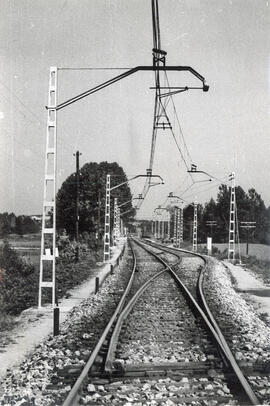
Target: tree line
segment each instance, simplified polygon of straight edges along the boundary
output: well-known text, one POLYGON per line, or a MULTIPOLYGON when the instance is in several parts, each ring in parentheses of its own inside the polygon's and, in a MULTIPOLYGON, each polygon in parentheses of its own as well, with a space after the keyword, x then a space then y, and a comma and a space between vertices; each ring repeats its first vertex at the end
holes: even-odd
POLYGON ((40 223, 32 219, 30 216, 22 215, 17 216, 13 213, 3 212, 5 213, 0 213, 0 237, 3 238, 11 234, 15 234, 22 235, 27 234, 36 233, 40 231, 40 223))
MULTIPOLYGON (((93 162, 87 163, 79 170, 79 234, 87 233, 101 240, 104 232, 105 200, 106 180, 107 173, 111 175, 111 188, 127 181, 127 177, 122 167, 115 162, 109 163, 105 161, 100 163, 93 162)), ((227 242, 229 230, 229 217, 231 188, 222 183, 219 187, 216 199, 211 198, 205 205, 198 204, 198 242, 205 242, 207 237, 212 233, 213 241, 218 242, 227 242), (211 228, 207 225, 207 221, 214 221, 216 225, 211 228)), ((264 244, 270 244, 270 207, 266 207, 260 195, 252 188, 245 192, 240 185, 235 188, 238 224, 241 225, 241 221, 256 221, 256 227, 251 234, 251 241, 264 244)), ((76 221, 76 173, 72 173, 63 183, 56 196, 57 228, 58 232, 66 231, 70 238, 74 238, 76 231, 75 227, 76 221)), ((40 225, 28 216, 17 216, 3 212, 0 216, 0 237, 12 233, 25 234, 40 231, 40 225)), ((125 223, 131 229, 135 214, 135 210, 132 205, 132 195, 127 183, 111 192, 110 208, 111 212, 111 228, 113 224, 114 198, 118 198, 118 204, 126 203, 120 211, 127 213, 122 216, 125 223)), ((193 204, 184 206, 184 240, 192 240, 193 215, 194 211, 193 204)), ((142 221, 146 232, 151 232, 151 221, 142 221)), ((244 241, 246 237, 246 231, 239 226, 240 239, 244 241)), ((173 214, 173 203, 166 208, 173 214)), ((171 216, 172 221, 171 230, 173 230, 173 216, 171 216)))
MULTIPOLYGON (((87 163, 79 170, 79 230, 80 234, 87 233, 93 236, 97 235, 100 240, 104 232, 105 201, 106 179, 107 174, 111 174, 111 188, 122 183, 127 182, 127 177, 123 169, 115 162, 111 163, 105 162, 98 163, 94 162, 87 163)), ((76 194, 77 190, 76 177, 76 173, 72 173, 63 183, 57 193, 56 200, 56 208, 57 230, 60 233, 65 231, 71 239, 75 237, 76 211, 76 194)), ((15 233, 20 235, 39 232, 41 228, 40 224, 29 216, 17 216, 13 213, 4 213, 0 215, 0 237, 4 237, 11 233, 15 233)), ((118 198, 118 205, 125 203, 121 212, 126 212, 122 217, 126 225, 131 223, 135 214, 135 210, 132 205, 132 196, 128 184, 125 184, 111 192, 110 208, 111 214, 111 228, 113 225, 114 203, 114 198, 118 198)), ((53 215, 49 211, 48 216, 53 215)))
MULTIPOLYGON (((212 235, 213 241, 223 243, 228 241, 229 229, 229 222, 230 200, 231 188, 224 184, 221 184, 216 199, 211 198, 205 205, 198 204, 198 243, 205 243, 208 236, 212 235), (207 221, 213 221, 216 225, 211 227, 207 225, 207 221)), ((259 194, 252 188, 245 192, 241 186, 237 186, 235 189, 236 202, 240 241, 246 241, 246 230, 240 227, 242 222, 252 221, 256 222, 256 226, 250 233, 250 240, 255 243, 270 244, 270 207, 266 207, 264 202, 259 194)), ((184 229, 183 236, 185 241, 192 241, 193 220, 194 212, 194 206, 191 204, 185 206, 183 211, 184 225, 184 229)), ((151 232, 151 221, 142 221, 145 234, 151 232)), ((166 206, 171 213, 171 234, 173 234, 173 204, 166 206)))
MULTIPOLYGON (((127 177, 123 169, 115 162, 111 163, 105 162, 98 163, 94 162, 87 163, 80 169, 79 174, 79 230, 80 234, 87 233, 96 236, 101 241, 104 231, 105 202, 106 178, 107 174, 111 175, 110 188, 127 181, 127 177)), ((75 237, 76 211, 76 173, 72 173, 64 182, 58 192, 56 200, 57 224, 58 231, 65 230, 70 237, 75 237)), ((133 220, 135 213, 131 200, 132 196, 128 184, 125 184, 111 192, 110 196, 111 228, 113 225, 114 203, 114 198, 117 198, 118 205, 125 203, 121 211, 126 213, 121 217, 127 225, 133 220)))

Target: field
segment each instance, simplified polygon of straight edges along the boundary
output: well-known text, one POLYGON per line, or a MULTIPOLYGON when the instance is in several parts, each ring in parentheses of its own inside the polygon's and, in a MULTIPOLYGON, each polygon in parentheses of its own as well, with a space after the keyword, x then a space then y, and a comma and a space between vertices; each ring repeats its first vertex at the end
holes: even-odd
MULTIPOLYGON (((38 266, 39 265, 40 255, 40 248, 41 238, 40 234, 31 234, 21 237, 17 235, 12 235, 8 236, 7 240, 9 241, 10 246, 16 250, 19 254, 31 262, 34 266, 38 266)), ((4 240, 0 240, 0 245, 2 245, 4 240)))
MULTIPOLYGON (((270 261, 270 246, 261 244, 249 244, 249 254, 250 256, 254 256, 261 260, 266 261, 270 261)), ((225 249, 229 248, 227 243, 216 243, 218 244, 213 243, 213 247, 215 247, 222 253, 225 249)), ((246 244, 241 242, 240 247, 241 256, 246 256, 246 244)), ((198 246, 202 247, 206 247, 206 245, 205 244, 201 244, 198 246)), ((238 245, 236 245, 236 253, 238 253, 238 245)))

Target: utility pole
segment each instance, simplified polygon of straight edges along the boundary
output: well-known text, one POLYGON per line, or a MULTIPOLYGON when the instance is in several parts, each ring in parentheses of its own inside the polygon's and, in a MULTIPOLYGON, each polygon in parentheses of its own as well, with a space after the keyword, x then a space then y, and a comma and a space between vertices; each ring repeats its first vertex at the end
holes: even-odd
POLYGON ((101 199, 100 190, 98 193, 98 241, 100 241, 100 237, 101 225, 101 212, 100 214, 101 206, 101 199))
POLYGON ((76 262, 78 262, 79 258, 79 248, 78 244, 79 238, 79 196, 80 180, 80 176, 79 169, 80 171, 79 164, 79 156, 82 154, 78 151, 74 154, 72 155, 76 157, 76 214, 75 229, 75 233, 77 245, 76 250, 76 262))
POLYGON ((210 234, 211 232, 211 237, 213 237, 213 227, 216 226, 217 226, 217 222, 213 220, 207 220, 206 222, 206 226, 210 226, 210 231, 211 229, 210 234))
POLYGON ((231 180, 231 188, 230 207, 229 228, 229 235, 228 256, 228 260, 232 260, 234 263, 235 257, 235 207, 236 203, 235 194, 235 174, 233 171, 230 176, 229 180, 231 180))
POLYGON ((246 256, 250 255, 249 254, 249 230, 252 229, 256 228, 256 222, 251 221, 245 222, 242 221, 240 227, 246 230, 247 232, 246 250, 246 256))

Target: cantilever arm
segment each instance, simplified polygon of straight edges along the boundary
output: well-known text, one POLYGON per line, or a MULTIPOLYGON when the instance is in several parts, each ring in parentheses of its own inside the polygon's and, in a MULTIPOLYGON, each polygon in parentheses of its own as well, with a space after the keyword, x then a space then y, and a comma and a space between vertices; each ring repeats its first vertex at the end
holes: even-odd
POLYGON ((121 183, 111 188, 110 187, 110 191, 111 191, 127 183, 128 183, 128 182, 140 177, 146 177, 153 178, 153 177, 161 179, 162 183, 163 181, 163 180, 161 176, 157 175, 137 175, 133 177, 124 182, 121 183))
POLYGON ((102 89, 130 75, 139 71, 189 71, 193 75, 197 77, 203 84, 202 90, 206 92, 209 90, 209 86, 205 82, 205 78, 201 75, 195 70, 191 67, 187 66, 156 66, 153 65, 149 66, 138 66, 131 69, 121 74, 86 91, 59 104, 55 107, 47 106, 48 109, 54 109, 59 110, 69 105, 102 89))

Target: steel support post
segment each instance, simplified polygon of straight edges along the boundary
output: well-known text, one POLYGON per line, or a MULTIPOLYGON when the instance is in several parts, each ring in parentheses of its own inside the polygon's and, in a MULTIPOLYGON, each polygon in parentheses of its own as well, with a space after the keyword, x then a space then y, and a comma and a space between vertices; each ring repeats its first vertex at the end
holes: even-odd
POLYGON ((113 227, 113 245, 116 246, 117 232, 117 198, 114 198, 114 210, 113 227))
POLYGON ((176 247, 179 248, 180 248, 180 225, 181 217, 180 219, 181 215, 181 209, 179 208, 177 208, 177 232, 176 247))
POLYGON ((177 244, 177 209, 175 206, 174 211, 174 232, 173 239, 174 245, 176 248, 177 244))
POLYGON ((183 242, 183 207, 181 207, 180 210, 180 239, 179 237, 180 241, 180 246, 183 242))
POLYGON ((233 171, 230 178, 231 180, 231 186, 230 207, 229 228, 229 234, 228 255, 228 260, 230 260, 234 261, 235 259, 235 203, 236 205, 235 196, 235 174, 233 171))
POLYGON ((168 215, 168 219, 167 230, 167 235, 169 241, 170 239, 170 227, 171 215, 169 211, 168 215))
POLYGON ((117 228, 116 226, 117 235, 117 239, 121 238, 120 237, 121 231, 121 225, 120 210, 119 206, 117 206, 117 222, 116 224, 117 228))
POLYGON ((118 207, 118 216, 119 232, 119 237, 122 237, 123 235, 123 221, 120 216, 120 210, 118 207))
POLYGON ((104 238, 104 262, 109 261, 110 259, 110 176, 108 173, 106 180, 106 192, 105 211, 105 219, 104 238))
POLYGON ((51 67, 50 69, 47 117, 46 138, 45 167, 44 190, 43 198, 42 221, 41 241, 40 264, 39 286, 38 303, 38 308, 42 307, 42 288, 50 288, 51 294, 52 306, 55 307, 55 268, 56 246, 56 207, 55 203, 56 191, 56 187, 57 141, 57 67, 51 67), (46 281, 43 280, 44 272, 44 268, 48 273, 46 281), (52 213, 52 225, 48 217, 50 216, 49 212, 52 213), (48 281, 48 275, 50 279, 48 281))
POLYGON ((161 238, 164 239, 165 233, 165 222, 163 218, 161 221, 161 238))
POLYGON ((194 206, 194 212, 193 229, 193 251, 196 252, 197 252, 197 204, 195 201, 194 206))

